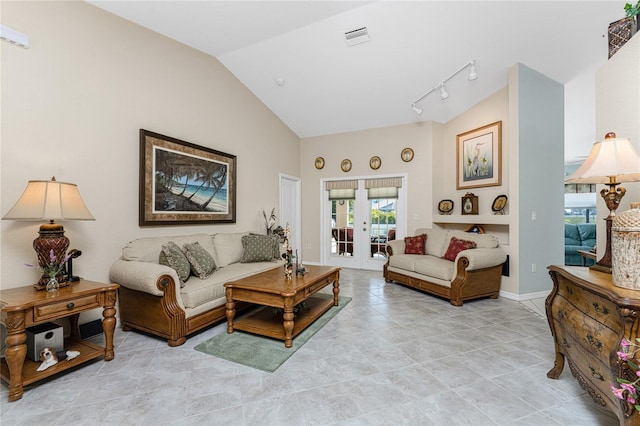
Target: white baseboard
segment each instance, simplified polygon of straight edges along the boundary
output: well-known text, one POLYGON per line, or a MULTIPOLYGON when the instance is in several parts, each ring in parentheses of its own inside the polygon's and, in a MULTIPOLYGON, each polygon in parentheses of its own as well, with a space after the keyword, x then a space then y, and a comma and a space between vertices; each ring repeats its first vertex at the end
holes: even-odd
POLYGON ((499 292, 500 297, 505 297, 505 298, 517 301, 522 301, 534 299, 546 298, 552 290, 550 290, 531 293, 521 294, 517 294, 509 292, 502 290, 499 292))

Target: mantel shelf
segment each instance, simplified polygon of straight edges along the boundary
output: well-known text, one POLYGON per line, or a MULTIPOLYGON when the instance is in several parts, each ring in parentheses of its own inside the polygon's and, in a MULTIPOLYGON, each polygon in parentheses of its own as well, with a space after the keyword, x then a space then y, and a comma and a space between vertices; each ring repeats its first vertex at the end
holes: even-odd
POLYGON ((469 224, 488 225, 492 224, 503 225, 509 225, 510 221, 510 216, 506 215, 445 215, 435 214, 433 220, 434 223, 452 224, 469 224))

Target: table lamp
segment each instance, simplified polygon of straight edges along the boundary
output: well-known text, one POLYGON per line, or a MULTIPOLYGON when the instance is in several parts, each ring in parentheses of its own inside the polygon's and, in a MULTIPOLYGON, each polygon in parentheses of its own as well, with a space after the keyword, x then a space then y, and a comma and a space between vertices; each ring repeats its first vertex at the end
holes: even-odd
POLYGON ((604 200, 609 211, 609 216, 605 218, 606 224, 606 247, 605 252, 601 259, 589 268, 605 272, 611 273, 611 225, 617 209, 626 191, 624 187, 618 187, 619 184, 625 182, 640 181, 640 159, 630 140, 625 138, 617 138, 615 133, 611 132, 606 134, 604 140, 595 142, 589 155, 580 168, 566 179, 565 183, 572 183, 605 184, 609 189, 602 189, 600 193, 604 200))
MULTIPOLYGON (((61 263, 65 259, 69 245, 69 239, 64 236, 64 227, 53 220, 95 220, 87 208, 75 184, 69 183, 57 182, 53 176, 51 181, 29 181, 25 190, 14 206, 1 218, 5 220, 26 220, 37 221, 48 220, 49 222, 41 225, 39 231, 39 237, 33 241, 33 246, 37 254, 39 265, 41 269, 51 263, 51 252, 55 257, 55 261, 61 263)), ((44 274, 35 287, 39 288, 48 282, 49 277, 44 274)), ((63 277, 59 282, 64 282, 65 278, 63 277)))

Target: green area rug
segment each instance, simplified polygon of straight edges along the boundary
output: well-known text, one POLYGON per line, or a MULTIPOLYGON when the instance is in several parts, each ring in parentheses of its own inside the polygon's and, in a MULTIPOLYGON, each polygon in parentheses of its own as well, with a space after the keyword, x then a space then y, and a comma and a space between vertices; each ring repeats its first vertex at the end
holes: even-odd
MULTIPOLYGON (((340 296, 338 306, 333 306, 325 313, 293 339, 293 347, 285 348, 283 341, 260 336, 240 331, 235 331, 231 334, 224 332, 212 338, 197 345, 194 349, 208 354, 268 372, 272 372, 276 370, 294 353, 307 342, 310 338, 336 315, 351 301, 350 297, 340 296)), ((333 298, 330 294, 318 293, 313 297, 320 297, 333 298)))

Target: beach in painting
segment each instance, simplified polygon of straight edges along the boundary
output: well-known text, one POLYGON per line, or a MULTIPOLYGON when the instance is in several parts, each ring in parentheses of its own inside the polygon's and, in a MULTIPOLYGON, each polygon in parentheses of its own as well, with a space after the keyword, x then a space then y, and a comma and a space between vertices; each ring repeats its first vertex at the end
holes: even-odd
POLYGON ((214 197, 204 209, 201 206, 209 200, 214 191, 213 188, 201 188, 200 185, 187 185, 186 190, 182 184, 176 184, 170 190, 156 193, 155 208, 156 212, 162 212, 175 211, 185 213, 211 212, 216 213, 228 213, 228 207, 227 188, 220 188, 214 197))

